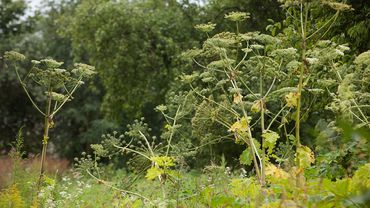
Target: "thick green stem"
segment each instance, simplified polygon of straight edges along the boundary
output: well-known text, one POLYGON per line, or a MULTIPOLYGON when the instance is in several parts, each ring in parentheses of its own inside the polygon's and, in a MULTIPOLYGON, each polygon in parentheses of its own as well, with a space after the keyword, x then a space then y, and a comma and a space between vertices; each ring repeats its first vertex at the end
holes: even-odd
MULTIPOLYGON (((254 143, 251 130, 249 126, 247 132, 248 133, 248 137, 249 141, 248 141, 251 153, 252 153, 253 161, 256 171, 257 177, 261 184, 262 185, 261 175, 260 168, 257 161, 257 157, 259 157, 259 159, 262 166, 262 161, 260 157, 257 155, 258 153, 254 144, 254 143)), ((245 112, 244 106, 242 106, 242 110, 245 118, 246 120, 248 117, 246 110, 245 112)))
POLYGON ((301 19, 300 17, 301 23, 301 33, 302 41, 301 45, 302 49, 301 54, 301 64, 299 78, 299 82, 297 92, 298 99, 297 104, 296 118, 295 129, 296 142, 297 148, 301 146, 300 136, 300 132, 301 102, 301 95, 303 87, 303 82, 305 70, 306 67, 307 69, 306 52, 306 31, 307 21, 308 11, 308 7, 306 4, 305 13, 305 20, 303 17, 303 3, 301 3, 301 14, 300 12, 301 19))
MULTIPOLYGON (((262 98, 263 92, 263 75, 261 70, 260 77, 260 92, 261 98, 259 102, 261 111, 260 110, 261 116, 261 132, 264 133, 265 131, 265 123, 264 118, 265 114, 264 105, 264 99, 262 98)), ((262 147, 262 153, 261 170, 261 185, 264 186, 265 184, 265 156, 266 158, 264 143, 265 142, 263 136, 261 141, 262 147)))
MULTIPOLYGON (((301 105, 301 94, 303 86, 304 67, 302 66, 301 68, 298 87, 297 93, 298 95, 297 109, 296 113, 295 130, 296 143, 297 147, 300 147, 301 144, 300 139, 300 123, 301 105)), ((302 55, 302 59, 304 56, 305 55, 302 55)), ((301 53, 304 54, 304 52, 301 53)))
POLYGON ((43 144, 42 153, 41 157, 40 166, 40 172, 39 179, 37 185, 38 192, 40 190, 42 181, 44 176, 45 168, 45 163, 47 150, 47 146, 49 138, 49 131, 51 123, 51 104, 52 100, 51 99, 51 94, 52 90, 50 87, 48 93, 48 98, 46 106, 46 114, 44 118, 44 125, 43 144))

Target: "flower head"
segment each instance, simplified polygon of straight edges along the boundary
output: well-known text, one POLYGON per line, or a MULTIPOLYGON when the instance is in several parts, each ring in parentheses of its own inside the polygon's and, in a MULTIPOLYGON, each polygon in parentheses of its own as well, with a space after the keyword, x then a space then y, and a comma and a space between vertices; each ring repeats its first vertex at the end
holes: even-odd
POLYGON ((210 22, 206 23, 208 24, 201 24, 195 25, 195 27, 194 28, 202 32, 203 32, 207 33, 213 31, 215 27, 217 25, 210 22))
POLYGON ((241 12, 231 12, 227 14, 225 14, 225 18, 230 20, 233 21, 242 21, 248 18, 250 18, 250 14, 249 13, 241 12))
POLYGON ((4 56, 5 60, 10 61, 23 61, 27 58, 24 55, 15 51, 8 51, 4 53, 4 56))
POLYGON ((64 62, 59 62, 52 59, 42 59, 44 60, 40 60, 40 63, 45 65, 48 68, 54 69, 60 67, 63 63, 64 62))
POLYGON ((95 67, 94 67, 86 64, 78 63, 73 66, 75 67, 72 71, 72 73, 76 74, 77 76, 88 77, 92 77, 95 73, 96 75, 95 67))

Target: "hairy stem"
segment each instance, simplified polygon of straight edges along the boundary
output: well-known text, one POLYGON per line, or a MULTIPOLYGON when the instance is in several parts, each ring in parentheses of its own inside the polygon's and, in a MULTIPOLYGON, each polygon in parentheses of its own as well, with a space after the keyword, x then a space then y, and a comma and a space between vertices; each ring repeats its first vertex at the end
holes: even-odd
POLYGON ((304 74, 306 67, 307 69, 306 54, 306 30, 308 6, 306 6, 305 11, 305 16, 306 18, 304 20, 303 3, 301 3, 300 21, 301 23, 301 35, 302 41, 301 45, 302 49, 301 54, 301 61, 302 63, 300 68, 299 81, 297 92, 298 96, 297 109, 296 114, 295 133, 296 139, 296 143, 297 147, 301 147, 300 134, 300 129, 301 99, 301 95, 303 87, 304 74))
POLYGON ((44 118, 44 124, 43 143, 42 152, 40 164, 40 173, 38 181, 37 186, 38 191, 40 191, 42 181, 44 176, 45 168, 45 162, 47 150, 47 146, 49 138, 49 132, 51 119, 52 119, 50 115, 51 115, 51 94, 52 90, 50 86, 49 88, 48 93, 48 98, 46 106, 46 114, 44 118))
MULTIPOLYGON (((264 139, 263 136, 261 141, 262 155, 261 172, 261 185, 264 186, 265 184, 265 159, 266 155, 265 154, 264 139)), ((261 132, 264 133, 265 131, 265 122, 264 118, 265 114, 264 105, 264 100, 265 99, 261 98, 259 102, 260 102, 260 106, 261 110, 260 112, 261 120, 260 122, 261 126, 261 132)), ((261 69, 260 76, 260 95, 262 96, 263 94, 263 73, 261 69)))

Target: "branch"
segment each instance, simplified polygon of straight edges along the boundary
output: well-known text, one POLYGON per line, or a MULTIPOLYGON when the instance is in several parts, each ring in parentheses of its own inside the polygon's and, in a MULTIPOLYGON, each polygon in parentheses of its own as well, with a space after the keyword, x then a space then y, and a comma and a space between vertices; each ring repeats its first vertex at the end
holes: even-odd
POLYGON ((22 79, 21 79, 16 66, 14 64, 15 73, 16 71, 17 78, 19 81, 29 100, 30 100, 32 104, 36 109, 37 110, 44 116, 46 116, 46 114, 41 110, 40 109, 35 102, 34 102, 27 89, 25 86, 26 86, 25 83, 23 83, 22 79))

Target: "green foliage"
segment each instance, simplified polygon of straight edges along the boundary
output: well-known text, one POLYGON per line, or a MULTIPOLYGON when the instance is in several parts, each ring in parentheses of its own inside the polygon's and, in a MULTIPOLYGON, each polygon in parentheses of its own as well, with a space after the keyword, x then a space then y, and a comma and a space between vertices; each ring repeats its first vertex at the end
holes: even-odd
POLYGON ((174 162, 173 158, 166 156, 154 156, 156 157, 151 157, 151 161, 155 163, 157 165, 161 167, 171 167, 175 165, 174 162))
POLYGON ((305 168, 310 167, 311 164, 314 163, 315 159, 314 154, 310 148, 306 146, 301 146, 297 148, 296 154, 296 158, 297 162, 299 165, 299 167, 305 168))
MULTIPOLYGON (((267 161, 274 160, 290 168, 294 159, 299 168, 308 170, 314 165, 315 159, 309 132, 320 119, 324 119, 334 124, 337 119, 348 118, 357 124, 358 128, 368 125, 367 100, 362 98, 368 96, 365 89, 368 82, 360 78, 355 69, 366 74, 366 53, 362 54, 354 61, 348 61, 349 46, 327 40, 319 40, 318 35, 331 28, 316 28, 312 22, 299 19, 300 6, 286 2, 289 7, 288 12, 295 12, 296 19, 288 17, 282 32, 273 36, 256 32, 240 33, 238 21, 247 19, 243 13, 232 13, 226 17, 232 21, 237 21, 236 32, 222 32, 209 37, 200 49, 192 49, 184 53, 184 59, 194 63, 192 72, 180 75, 175 92, 179 96, 184 96, 183 91, 193 92, 198 101, 188 106, 192 108, 192 124, 193 140, 211 144, 225 140, 233 140, 238 144, 246 145, 247 149, 243 151, 239 157, 241 164, 247 165, 254 164, 254 170, 258 178, 263 176, 267 161), (296 146, 295 155, 288 149, 291 144, 296 146), (300 24, 307 24, 306 28, 301 31, 300 24), (302 145, 301 141, 307 142, 309 146, 302 145), (302 32, 309 34, 302 38, 302 32), (227 130, 234 135, 227 134, 227 130), (295 130, 295 137, 291 134, 295 130), (218 140, 213 138, 223 138, 218 140)), ((338 11, 351 8, 346 4, 326 3, 338 11)), ((316 2, 311 4, 307 3, 303 5, 308 12, 321 5, 316 2)), ((337 126, 338 134, 328 136, 332 139, 343 134, 337 126)), ((183 120, 178 122, 183 126, 189 121, 183 120)), ((321 158, 317 164, 323 165, 321 158)), ((309 12, 303 15, 316 15, 309 12)), ((236 145, 230 150, 235 152, 236 145)), ((331 18, 324 20, 330 23, 331 18)))
POLYGON ((37 186, 38 190, 40 190, 43 179, 45 168, 45 163, 47 151, 47 146, 49 139, 49 129, 54 128, 54 123, 53 118, 58 111, 63 107, 66 102, 71 100, 76 89, 83 84, 83 78, 90 78, 94 73, 95 75, 94 67, 84 64, 76 64, 74 69, 69 72, 67 70, 59 68, 64 62, 58 62, 52 59, 32 60, 32 67, 22 79, 17 67, 16 61, 21 61, 25 59, 25 56, 16 52, 6 52, 4 56, 6 61, 13 62, 13 66, 18 80, 32 105, 44 118, 44 132, 42 140, 43 147, 41 155, 40 174, 37 186), (27 82, 30 80, 39 85, 42 90, 45 90, 45 111, 41 110, 41 106, 35 102, 27 86, 27 82))
POLYGON ((152 179, 158 178, 162 181, 166 180, 166 177, 176 177, 176 172, 169 169, 171 167, 175 166, 174 159, 170 157, 166 156, 155 156, 150 158, 153 164, 151 168, 147 170, 147 173, 145 177, 149 180, 154 180, 152 179))
MULTIPOLYGON (((329 40, 330 29, 341 23, 339 14, 353 10, 349 5, 332 1, 279 1, 287 14, 283 23, 270 21, 266 29, 271 35, 258 32, 247 32, 246 25, 251 25, 257 16, 244 12, 243 5, 249 5, 250 11, 259 4, 253 0, 242 3, 231 1, 213 1, 199 8, 186 1, 128 1, 116 2, 96 0, 78 3, 76 9, 72 6, 57 19, 65 30, 63 34, 65 39, 71 39, 76 55, 97 65, 106 92, 102 109, 106 117, 119 123, 140 115, 151 115, 145 110, 154 108, 164 120, 150 128, 143 118, 128 125, 124 133, 113 132, 96 139, 96 135, 118 126, 96 116, 80 116, 81 112, 72 107, 69 114, 77 123, 82 121, 84 127, 94 126, 78 137, 86 138, 81 144, 88 144, 92 137, 96 141, 80 159, 76 159, 74 179, 47 177, 37 196, 29 198, 35 180, 19 171, 13 172, 16 183, 0 193, 0 198, 35 207, 287 207, 366 207, 366 197, 370 190, 369 162, 369 50, 353 57, 348 44, 329 40), (229 22, 216 21, 194 26, 208 38, 199 47, 184 52, 178 57, 182 50, 197 45, 193 40, 194 23, 204 14, 202 22, 208 22, 206 16, 220 8, 228 10, 219 15, 229 22), (229 5, 236 5, 236 12, 229 11, 229 5), (194 166, 204 168, 194 171, 194 166)), ((54 125, 53 116, 64 104, 72 99, 72 94, 84 78, 90 78, 95 72, 92 66, 77 63, 72 70, 59 69, 63 63, 48 59, 20 64, 31 69, 24 80, 20 75, 24 72, 16 70, 16 74, 32 103, 45 118, 46 131, 54 125), (27 90, 30 86, 28 80, 35 81, 42 89, 39 97, 47 99, 49 112, 43 112, 36 103, 44 100, 31 97, 27 90)), ((23 154, 21 133, 15 142, 14 158, 20 161, 23 154)), ((5 53, 6 60, 24 61, 25 57, 16 52, 5 53)), ((82 99, 79 103, 94 101, 88 112, 97 112, 98 99, 82 99)), ((44 135, 44 146, 48 140, 48 130, 44 135)), ((71 132, 81 132, 76 125, 71 132)), ((154 115, 150 123, 157 119, 154 115)))
POLYGON ((253 178, 248 178, 242 179, 234 178, 236 179, 231 179, 230 185, 231 187, 231 191, 234 196, 244 198, 250 198, 250 199, 254 198, 259 194, 260 190, 260 188, 256 182, 253 178))
MULTIPOLYGON (((266 172, 268 179, 269 186, 261 187, 258 181, 253 177, 237 176, 238 170, 231 172, 222 172, 226 169, 216 165, 209 167, 201 174, 195 172, 183 173, 178 182, 180 186, 171 186, 170 183, 166 184, 158 184, 153 181, 148 181, 144 178, 135 181, 135 186, 130 186, 130 190, 143 195, 152 197, 144 199, 132 193, 119 194, 119 189, 113 189, 106 187, 105 182, 95 183, 79 178, 72 178, 64 177, 61 181, 57 181, 55 189, 56 193, 50 202, 55 204, 69 206, 77 204, 82 205, 98 206, 110 202, 111 204, 107 207, 114 207, 116 203, 120 204, 133 205, 139 204, 144 207, 172 206, 191 207, 220 207, 224 206, 239 207, 275 207, 279 205, 308 207, 312 206, 325 207, 331 206, 340 207, 348 207, 365 206, 363 202, 355 201, 351 201, 352 198, 365 192, 369 187, 369 180, 367 172, 369 164, 359 168, 356 172, 354 178, 346 178, 333 181, 326 179, 312 179, 302 178, 297 174, 297 170, 286 171, 279 167, 269 164, 266 172), (84 186, 85 188, 75 194, 77 198, 72 198, 65 197, 70 194, 75 193, 79 188, 84 186), (99 193, 101 196, 95 201, 96 205, 91 204, 91 199, 99 193), (159 190, 164 189, 166 193, 165 199, 159 190), (104 192, 100 192, 103 188, 104 192), (284 194, 284 198, 280 197, 284 194)), ((127 186, 126 182, 122 183, 117 182, 131 176, 123 174, 119 171, 115 171, 108 175, 113 180, 110 184, 121 184, 121 188, 127 186)))
POLYGON ((74 70, 73 68, 70 72, 65 69, 60 68, 64 62, 58 62, 52 59, 32 60, 32 66, 25 76, 21 78, 17 66, 14 62, 19 61, 23 61, 27 58, 19 53, 12 51, 5 53, 4 57, 6 61, 13 64, 14 69, 18 79, 32 104, 42 115, 52 118, 61 108, 66 102, 71 100, 73 94, 77 88, 83 84, 83 78, 89 78, 96 73, 94 67, 84 64, 76 64, 74 70), (49 100, 47 107, 47 112, 43 112, 31 96, 27 85, 29 81, 32 81, 40 86, 45 92, 46 96, 45 100, 49 100), (55 101, 54 109, 51 109, 51 101, 55 101))
POLYGON ((225 14, 236 11, 243 12, 247 14, 250 13, 250 19, 242 24, 239 28, 242 32, 259 30, 257 31, 263 31, 268 24, 269 24, 268 19, 272 19, 278 22, 284 19, 284 15, 280 8, 279 2, 272 0, 261 1, 255 0, 240 1, 236 0, 210 0, 206 5, 206 14, 204 19, 210 21, 217 23, 219 27, 218 31, 234 29, 232 25, 228 24, 224 19, 225 14))
POLYGON ((370 164, 368 163, 358 169, 355 173, 352 179, 351 186, 351 191, 358 194, 362 192, 367 191, 370 187, 370 178, 368 173, 370 170, 370 164))
POLYGON ((78 5, 73 15, 64 18, 62 24, 66 25, 65 36, 70 37, 76 52, 87 52, 92 63, 97 66, 106 92, 102 109, 107 118, 126 124, 128 120, 143 116, 147 117, 152 123, 158 120, 146 111, 151 111, 154 107, 163 101, 163 97, 169 82, 172 78, 176 66, 176 56, 183 49, 193 45, 190 31, 194 24, 191 19, 186 18, 186 12, 192 12, 190 7, 186 8, 174 1, 170 5, 160 1, 127 1, 117 2, 96 1, 92 2, 83 2, 78 5), (83 46, 79 43, 83 41, 83 46))
POLYGON ((264 138, 264 142, 263 144, 266 149, 267 147, 267 152, 268 154, 272 154, 272 152, 275 146, 277 141, 280 137, 276 132, 270 131, 269 132, 265 132, 262 134, 262 138, 264 138))
POLYGON ((240 156, 240 158, 239 159, 241 164, 246 165, 251 165, 252 163, 252 156, 249 149, 245 149, 247 150, 244 150, 240 156))
POLYGON ((25 204, 16 186, 14 185, 1 192, 0 193, 0 207, 3 208, 21 208, 25 207, 25 204))
POLYGON ((165 173, 162 169, 155 167, 151 167, 151 168, 147 170, 147 173, 145 177, 149 180, 152 180, 161 176, 165 173))
MULTIPOLYGON (((356 1, 350 0, 345 2, 351 6, 351 10, 347 10, 337 17, 335 24, 332 25, 332 29, 327 33, 327 37, 331 37, 338 42, 343 43, 348 43, 354 51, 359 52, 364 52, 370 49, 369 41, 369 37, 368 33, 370 25, 368 20, 367 15, 370 10, 370 5, 368 1, 364 0, 356 1)), ((319 11, 319 16, 327 16, 326 9, 319 11)))

